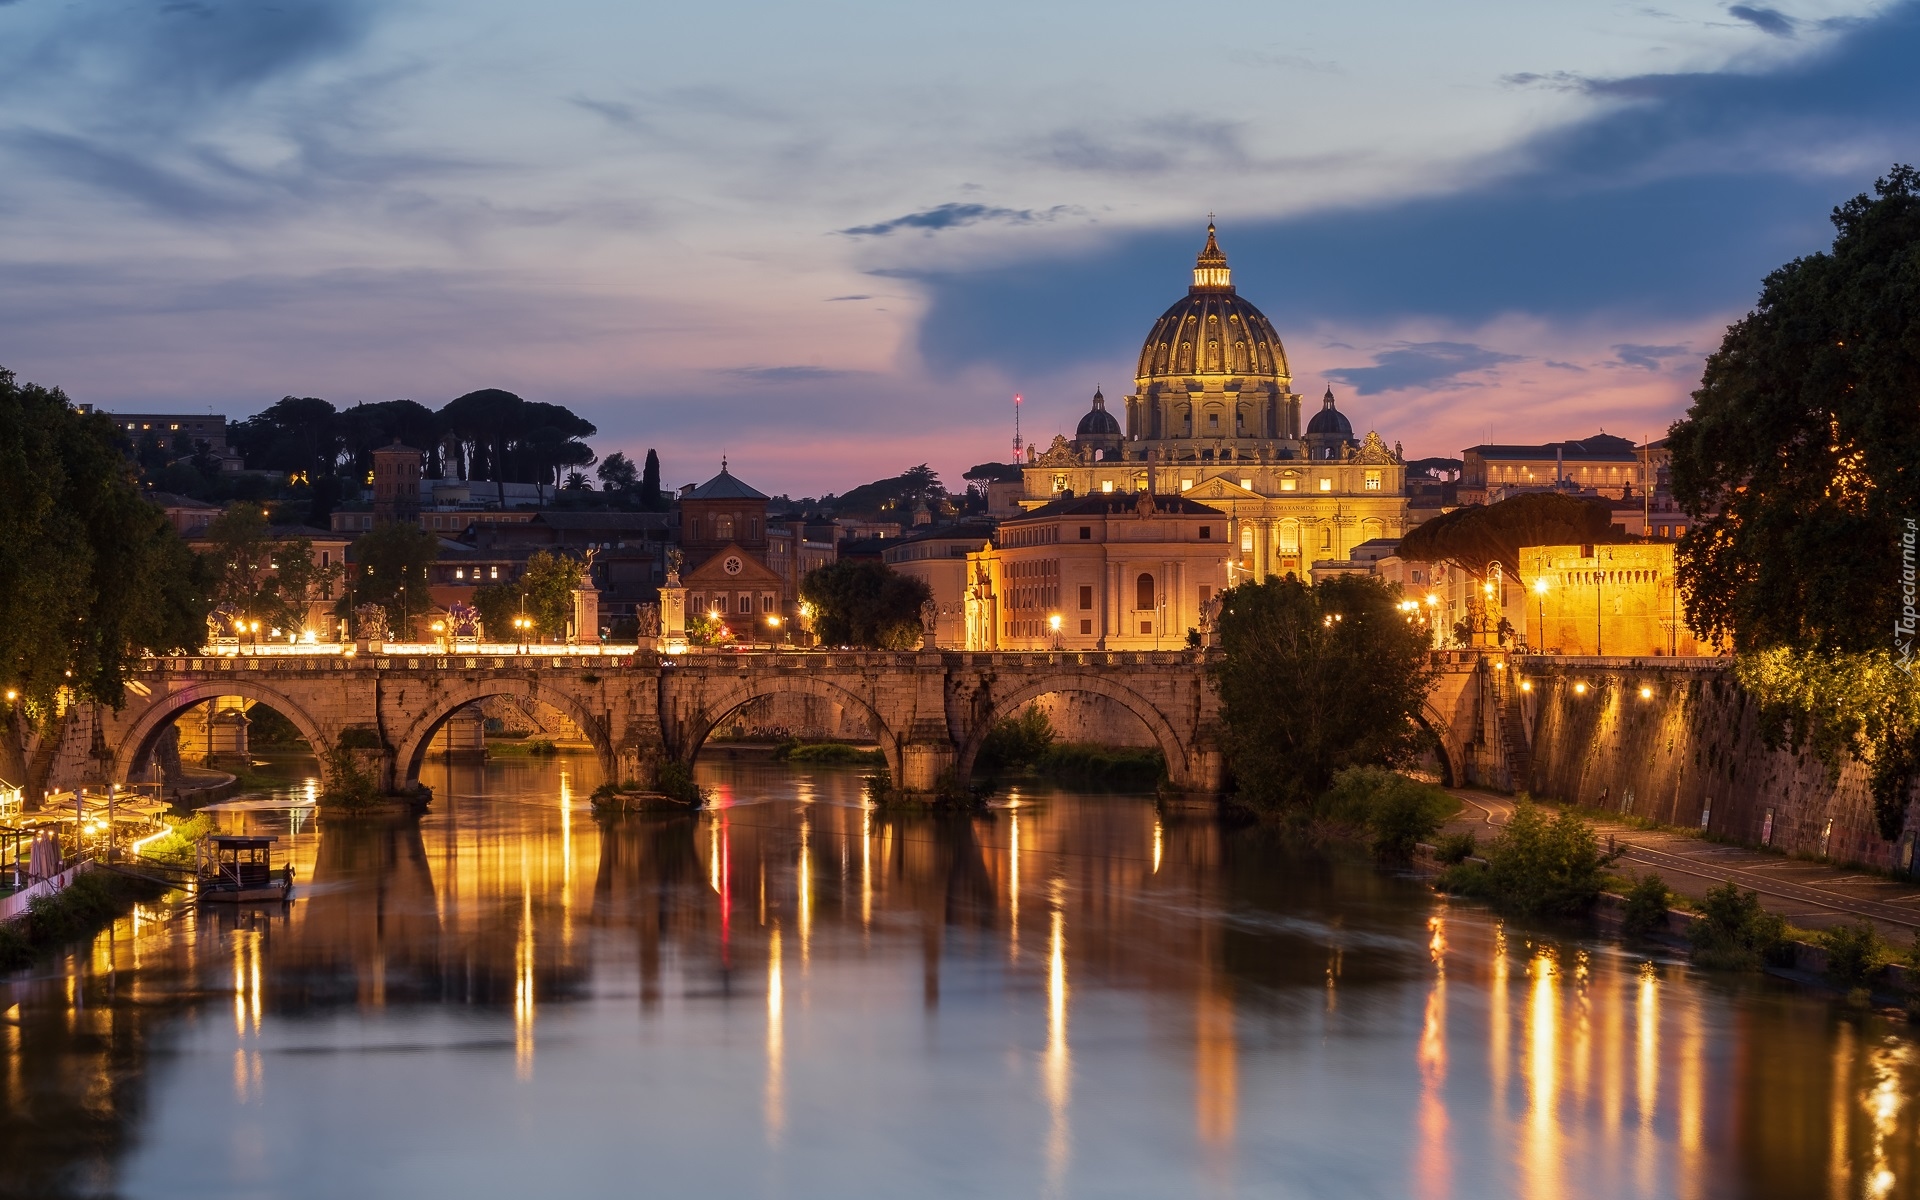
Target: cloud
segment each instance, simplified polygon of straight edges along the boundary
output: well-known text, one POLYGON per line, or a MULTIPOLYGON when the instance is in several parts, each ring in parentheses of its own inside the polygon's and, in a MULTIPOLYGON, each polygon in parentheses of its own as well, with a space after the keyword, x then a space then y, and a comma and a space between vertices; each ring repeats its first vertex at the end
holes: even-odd
POLYGON ((1656 345, 1625 343, 1612 346, 1617 358, 1617 365, 1632 367, 1653 371, 1660 369, 1665 359, 1692 355, 1692 349, 1686 344, 1656 345))
POLYGON ((1118 129, 1096 131, 1080 128, 1054 130, 1025 148, 1025 156, 1037 162, 1072 171, 1133 176, 1166 174, 1200 169, 1244 166, 1252 159, 1244 144, 1244 123, 1181 115, 1138 121, 1118 129))
POLYGON ((1574 92, 1590 90, 1593 82, 1589 77, 1564 71, 1555 71, 1546 73, 1524 72, 1508 74, 1501 77, 1501 82, 1511 87, 1527 87, 1549 90, 1574 92))
POLYGON ((763 384, 786 384, 829 380, 846 377, 850 372, 813 366, 799 365, 732 368, 725 371, 727 375, 763 384))
POLYGON ((829 297, 827 302, 859 301, 873 299, 874 297, 868 294, 851 294, 847 295, 829 297))
POLYGON ((928 210, 908 214, 877 223, 852 227, 836 231, 847 236, 885 236, 903 229, 922 229, 930 232, 960 227, 986 221, 1023 225, 1050 219, 1066 210, 1065 205, 1046 210, 1015 209, 949 202, 928 210))
POLYGON ((1416 387, 1429 387, 1455 380, 1461 376, 1502 364, 1523 361, 1521 356, 1504 353, 1469 343, 1446 341, 1403 343, 1393 349, 1375 353, 1373 366, 1336 368, 1325 372, 1328 378, 1349 384, 1360 395, 1393 391, 1416 387))
MULTIPOLYGON (((1827 214, 1835 203, 1863 189, 1920 135, 1920 5, 1910 0, 1833 34, 1831 42, 1783 64, 1745 72, 1645 75, 1590 83, 1591 95, 1615 103, 1450 176, 1470 181, 1457 189, 1269 220, 1229 222, 1220 231, 1237 286, 1288 334, 1324 323, 1381 328, 1412 318, 1469 329, 1513 314, 1591 326, 1654 328, 1744 309, 1770 269, 1831 240, 1827 214)), ((1070 363, 1130 359, 1161 305, 1174 300, 1202 239, 1198 215, 1191 226, 1076 240, 1071 251, 976 267, 908 268, 889 273, 918 281, 929 299, 917 334, 920 354, 936 370, 987 364, 1020 376, 1070 363)))
POLYGON ((1778 37, 1792 38, 1798 23, 1779 11, 1764 7, 1736 4, 1728 8, 1729 15, 1746 22, 1765 32, 1778 37))

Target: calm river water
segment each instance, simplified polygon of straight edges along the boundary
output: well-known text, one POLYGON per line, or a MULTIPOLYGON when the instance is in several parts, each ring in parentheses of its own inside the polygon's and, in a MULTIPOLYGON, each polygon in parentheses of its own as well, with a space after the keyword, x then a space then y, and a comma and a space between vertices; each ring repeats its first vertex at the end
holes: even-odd
POLYGON ((143 910, 79 953, 7 984, 0 1182, 9 1194, 151 1197, 1190 1197, 1840 1197, 1920 1195, 1915 1126, 1920 1070, 1906 1026, 1761 981, 1713 979, 1574 935, 1521 930, 1354 859, 1157 813, 1148 798, 1023 791, 977 820, 881 815, 863 808, 857 771, 714 762, 701 770, 720 802, 700 817, 590 818, 591 761, 564 758, 429 768, 434 810, 416 823, 294 826, 285 812, 229 817, 276 831, 301 883, 287 910, 143 910))

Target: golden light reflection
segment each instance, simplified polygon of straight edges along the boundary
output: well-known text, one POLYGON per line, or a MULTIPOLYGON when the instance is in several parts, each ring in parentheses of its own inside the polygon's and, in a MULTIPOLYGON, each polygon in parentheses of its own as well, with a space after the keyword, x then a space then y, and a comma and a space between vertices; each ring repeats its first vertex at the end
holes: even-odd
POLYGON ((1447 1067, 1445 954, 1447 947, 1443 917, 1436 915, 1429 919, 1429 951, 1436 975, 1427 1000, 1419 1051, 1422 1091, 1417 1122, 1418 1130, 1413 1170, 1415 1194, 1423 1200, 1447 1200, 1451 1195, 1452 1171, 1449 1146, 1450 1131, 1444 1091, 1447 1067))
POLYGON ((768 947, 767 1023, 766 1044, 767 1068, 764 1103, 765 1111, 764 1117, 769 1145, 778 1146, 784 1129, 783 971, 781 929, 776 921, 770 933, 768 947))
POLYGON ((1524 1174, 1527 1194, 1540 1200, 1555 1200, 1563 1194, 1560 1176, 1561 1154, 1558 1119, 1558 1052, 1559 1048, 1558 965, 1551 952, 1543 949, 1537 952, 1529 967, 1533 979, 1527 1019, 1528 1029, 1527 1075, 1529 1094, 1529 1115, 1524 1174))
POLYGON ((521 920, 515 950, 515 976, 514 1013, 516 1078, 524 1081, 532 1079, 534 1062, 535 983, 535 946, 531 890, 523 884, 521 920))
POLYGON ((813 914, 812 910, 811 829, 809 816, 803 811, 800 822, 799 838, 798 887, 798 915, 800 938, 802 973, 806 974, 810 961, 810 946, 813 914))
POLYGON ((1891 1195, 1898 1178, 1892 1160, 1892 1152, 1906 1150, 1898 1124, 1900 1112, 1905 1106, 1902 1082, 1903 1069, 1912 1057, 1906 1045, 1890 1041, 1874 1051, 1869 1061, 1874 1083, 1865 1100, 1872 1135, 1871 1168, 1866 1180, 1865 1193, 1872 1200, 1891 1195))
POLYGON ((1645 1194, 1651 1194, 1657 1179, 1658 1140, 1654 1127, 1659 1091, 1658 1039, 1660 1022, 1658 980, 1653 963, 1644 963, 1641 968, 1636 1003, 1636 1069, 1637 1103, 1640 1125, 1637 1166, 1640 1189, 1645 1194))
POLYGON ((564 770, 559 772, 559 784, 558 788, 562 851, 562 887, 561 894, 562 916, 562 946, 570 946, 572 941, 572 913, 573 851, 571 813, 572 795, 570 774, 564 770))
POLYGON ((1020 832, 1019 813, 1016 807, 1010 814, 1009 865, 1009 961, 1017 961, 1019 956, 1020 844, 1020 832))
POLYGON ((1161 866, 1163 857, 1163 826, 1160 818, 1156 815, 1153 827, 1152 856, 1152 873, 1157 874, 1161 866))
POLYGON ((861 842, 862 846, 861 865, 861 914, 863 937, 871 932, 872 894, 871 854, 872 846, 872 810, 870 804, 863 799, 861 818, 861 842))
POLYGON ((1507 1114, 1507 1087, 1509 1063, 1509 1002, 1508 989, 1510 969, 1504 926, 1496 921, 1493 931, 1493 951, 1489 1005, 1489 1071, 1493 1119, 1498 1124, 1504 1124, 1507 1114))
POLYGON ((1069 1110, 1071 1085, 1071 1060, 1068 1042, 1068 984, 1065 955, 1064 914, 1059 905, 1059 889, 1056 883, 1049 949, 1048 996, 1048 1037, 1043 1066, 1044 1093, 1052 1116, 1046 1153, 1049 1194, 1061 1195, 1070 1154, 1069 1110))
POLYGON ((1225 1152, 1230 1151, 1235 1140, 1237 1108, 1237 1052, 1235 1007, 1229 981, 1212 979, 1212 971, 1202 970, 1196 1009, 1197 1050, 1196 1062, 1196 1128, 1200 1143, 1211 1151, 1215 1167, 1232 1161, 1225 1152))
POLYGON ((1679 1049, 1677 1111, 1679 1160, 1675 1172, 1678 1177, 1678 1195, 1683 1200, 1703 1196, 1707 1165, 1704 1150, 1706 1037, 1699 1005, 1696 997, 1681 1004, 1678 1011, 1681 1034, 1679 1049))
POLYGON ((711 889, 717 894, 721 891, 720 871, 721 871, 719 840, 720 832, 718 819, 709 818, 709 861, 711 889))
POLYGON ((1832 1065, 1832 1082, 1829 1101, 1829 1143, 1828 1194, 1831 1200, 1851 1200, 1851 1178, 1850 1133, 1852 1109, 1852 1081, 1854 1050, 1854 1030, 1851 1022, 1837 1022, 1832 1065))

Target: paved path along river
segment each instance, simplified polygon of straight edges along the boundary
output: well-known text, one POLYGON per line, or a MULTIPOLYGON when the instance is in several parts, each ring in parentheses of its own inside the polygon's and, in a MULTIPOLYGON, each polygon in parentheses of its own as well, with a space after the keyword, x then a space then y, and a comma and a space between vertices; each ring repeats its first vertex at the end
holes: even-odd
MULTIPOLYGON (((1729 879, 1759 895, 1765 906, 1801 928, 1818 929, 1860 918, 1870 919, 1896 948, 1906 948, 1920 931, 1920 886, 1853 869, 1710 841, 1675 831, 1644 829, 1584 813, 1602 837, 1628 847, 1619 869, 1629 872, 1657 871, 1676 892, 1695 898, 1729 879)), ((1515 803, 1512 797, 1473 789, 1450 789, 1466 806, 1448 827, 1453 830, 1473 829, 1484 838, 1489 828, 1506 824, 1515 803)))

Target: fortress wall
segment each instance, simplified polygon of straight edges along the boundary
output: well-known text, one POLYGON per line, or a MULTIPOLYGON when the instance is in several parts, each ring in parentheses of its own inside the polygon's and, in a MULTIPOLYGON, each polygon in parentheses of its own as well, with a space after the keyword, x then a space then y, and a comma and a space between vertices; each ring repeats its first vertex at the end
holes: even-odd
POLYGON ((1699 828, 1704 814, 1713 836, 1748 844, 1761 845, 1771 810, 1771 847, 1887 869, 1911 854, 1910 836, 1895 844, 1878 837, 1864 766, 1849 758, 1835 779, 1813 753, 1768 748, 1755 718, 1756 706, 1724 666, 1683 665, 1652 659, 1598 668, 1534 660, 1521 667, 1534 686, 1524 706, 1532 750, 1532 792, 1544 798, 1604 807, 1674 825, 1699 828), (1640 697, 1641 687, 1651 688, 1651 698, 1640 697))

